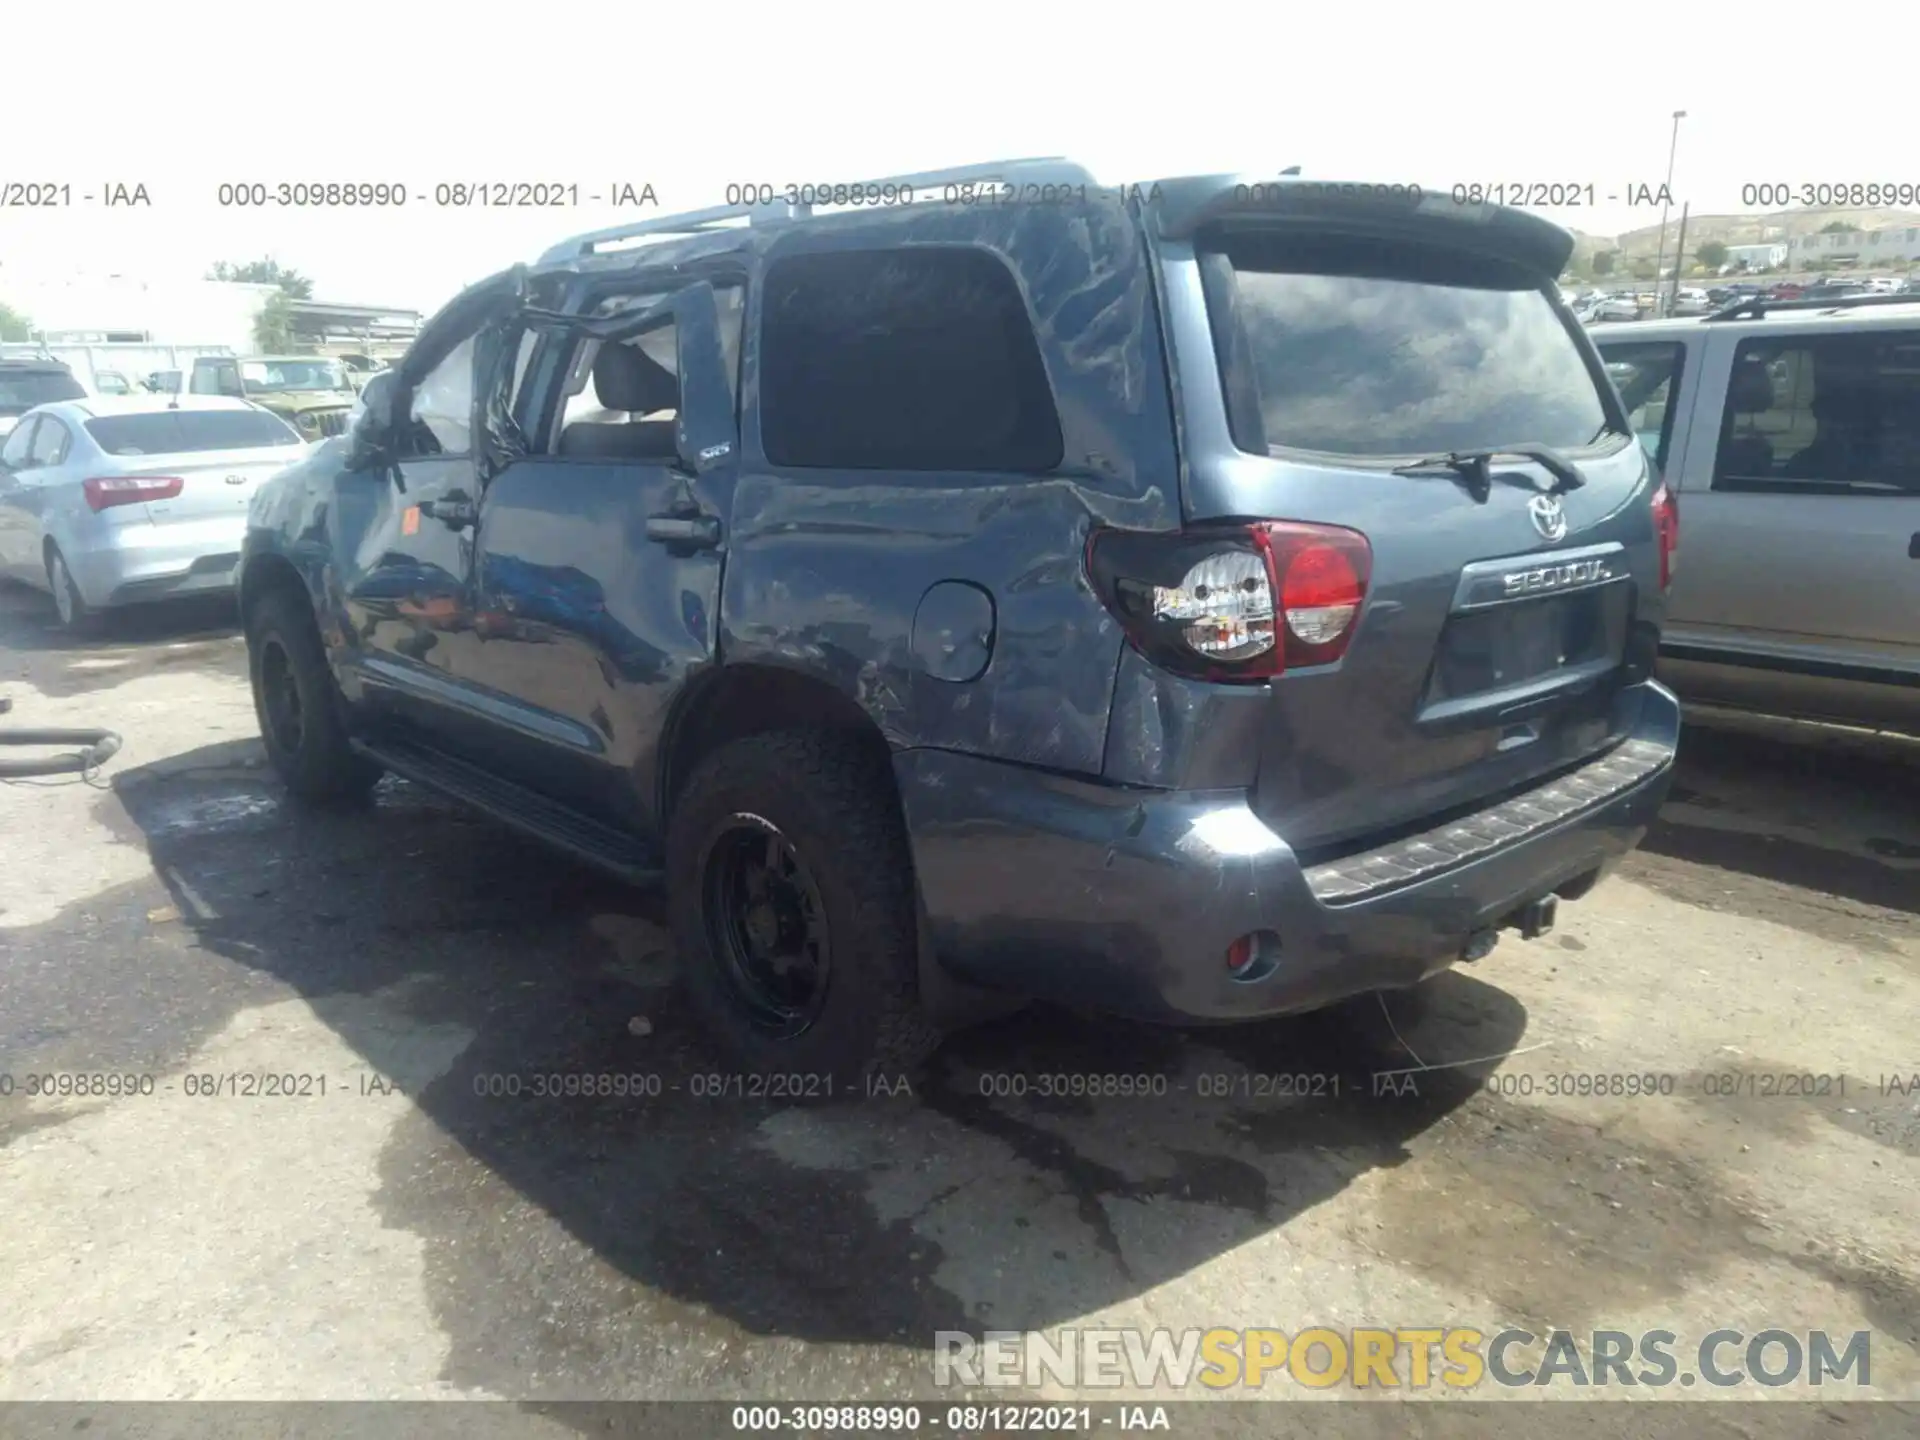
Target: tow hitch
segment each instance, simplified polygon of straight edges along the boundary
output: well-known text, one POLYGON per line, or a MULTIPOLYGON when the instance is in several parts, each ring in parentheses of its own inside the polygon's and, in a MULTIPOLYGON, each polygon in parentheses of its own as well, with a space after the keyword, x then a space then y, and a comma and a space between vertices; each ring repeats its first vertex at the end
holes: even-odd
POLYGON ((1551 893, 1528 903, 1517 912, 1508 923, 1519 930, 1524 940, 1533 940, 1539 938, 1552 930, 1556 923, 1559 898, 1557 894, 1551 893))

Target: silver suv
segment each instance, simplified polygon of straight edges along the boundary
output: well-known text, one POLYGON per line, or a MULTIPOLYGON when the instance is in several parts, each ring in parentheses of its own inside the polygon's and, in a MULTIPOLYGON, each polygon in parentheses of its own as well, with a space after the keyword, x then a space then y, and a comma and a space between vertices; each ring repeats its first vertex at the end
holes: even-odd
POLYGON ((1661 648, 1660 672, 1687 699, 1731 708, 1920 733, 1920 296, 1866 295, 1835 300, 1742 303, 1703 318, 1651 322, 1593 336, 1643 443, 1663 471, 1685 517, 1686 557, 1676 573, 1661 648))

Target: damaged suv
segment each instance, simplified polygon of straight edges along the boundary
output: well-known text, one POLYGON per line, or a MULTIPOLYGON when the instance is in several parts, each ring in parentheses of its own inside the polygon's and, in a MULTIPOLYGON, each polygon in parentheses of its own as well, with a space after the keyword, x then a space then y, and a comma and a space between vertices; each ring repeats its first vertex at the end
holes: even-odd
POLYGON ((360 796, 387 770, 439 789, 631 881, 663 881, 686 986, 720 1046, 744 1069, 851 1079, 924 1056, 943 1028, 1032 996, 1167 1022, 1240 1020, 1308 1009, 1480 957, 1504 927, 1538 935, 1640 838, 1666 792, 1680 724, 1675 699, 1651 678, 1677 542, 1677 514, 1586 337, 1555 291, 1571 237, 1529 214, 1404 190, 1206 176, 1107 191, 1066 161, 1025 161, 886 181, 907 203, 818 214, 791 205, 712 210, 579 237, 454 299, 394 369, 370 381, 351 434, 320 446, 255 498, 240 584, 258 715, 270 759, 295 795, 322 802, 360 796))

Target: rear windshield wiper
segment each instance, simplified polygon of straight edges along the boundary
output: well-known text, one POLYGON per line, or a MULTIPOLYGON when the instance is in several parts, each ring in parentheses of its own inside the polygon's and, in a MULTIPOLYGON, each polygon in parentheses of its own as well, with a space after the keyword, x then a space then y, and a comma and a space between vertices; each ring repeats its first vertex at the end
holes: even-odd
MULTIPOLYGON (((1483 504, 1490 498, 1493 477, 1492 464, 1497 459, 1511 457, 1532 460, 1554 476, 1554 483, 1541 493, 1557 495, 1579 488, 1586 482, 1574 463, 1553 448, 1540 444, 1519 443, 1480 449, 1456 451, 1425 458, 1394 468, 1393 474, 1414 474, 1444 469, 1456 472, 1466 482, 1470 495, 1483 504)), ((1516 475, 1511 477, 1517 483, 1537 489, 1530 478, 1516 475)))

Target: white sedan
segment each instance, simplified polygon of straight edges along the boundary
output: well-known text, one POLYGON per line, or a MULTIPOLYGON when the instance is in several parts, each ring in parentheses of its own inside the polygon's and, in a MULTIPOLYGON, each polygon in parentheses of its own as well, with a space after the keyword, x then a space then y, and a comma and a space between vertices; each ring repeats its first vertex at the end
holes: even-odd
POLYGON ((1586 307, 1576 313, 1578 319, 1587 324, 1606 321, 1621 321, 1638 319, 1639 305, 1632 297, 1619 297, 1603 296, 1590 301, 1586 307))
POLYGON ((91 398, 46 403, 24 413, 0 450, 0 573, 51 592, 63 627, 79 630, 102 609, 233 587, 252 494, 261 482, 309 454, 311 446, 284 420, 252 402, 219 396, 91 398))

